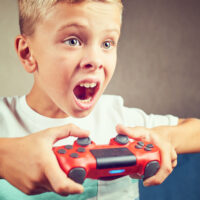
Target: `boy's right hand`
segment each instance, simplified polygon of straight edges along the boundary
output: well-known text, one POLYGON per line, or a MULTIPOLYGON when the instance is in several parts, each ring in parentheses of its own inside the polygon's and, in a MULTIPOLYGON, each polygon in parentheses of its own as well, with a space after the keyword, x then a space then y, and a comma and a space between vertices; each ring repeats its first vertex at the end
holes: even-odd
POLYGON ((89 132, 81 129, 72 124, 69 124, 64 126, 47 129, 37 133, 31 134, 27 136, 19 138, 0 138, 0 177, 4 178, 14 186, 26 194, 31 195, 52 191, 64 196, 67 196, 68 194, 83 193, 83 186, 73 181, 67 177, 60 167, 56 158, 52 150, 52 146, 57 140, 71 136, 80 137, 87 137, 89 134, 89 132))

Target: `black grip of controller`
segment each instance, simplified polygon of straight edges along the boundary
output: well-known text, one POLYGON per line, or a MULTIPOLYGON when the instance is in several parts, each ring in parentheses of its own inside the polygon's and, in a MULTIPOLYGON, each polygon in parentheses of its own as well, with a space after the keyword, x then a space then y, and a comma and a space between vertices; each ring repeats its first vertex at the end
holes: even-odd
POLYGON ((155 161, 152 161, 150 162, 146 165, 143 179, 144 180, 156 174, 156 173, 159 169, 160 167, 159 162, 155 161))
POLYGON ((78 167, 76 168, 74 168, 69 171, 68 177, 74 181, 80 184, 82 184, 84 181, 86 176, 86 172, 84 168, 78 167))

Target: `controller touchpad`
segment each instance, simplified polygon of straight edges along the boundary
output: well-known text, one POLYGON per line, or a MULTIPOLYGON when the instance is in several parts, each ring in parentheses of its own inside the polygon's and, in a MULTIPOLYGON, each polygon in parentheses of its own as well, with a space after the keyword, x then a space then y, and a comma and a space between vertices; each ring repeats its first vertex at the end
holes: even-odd
POLYGON ((105 149, 95 149, 89 150, 96 159, 97 165, 97 169, 103 169, 121 167, 126 167, 136 165, 136 158, 134 154, 127 148, 109 148, 105 149))

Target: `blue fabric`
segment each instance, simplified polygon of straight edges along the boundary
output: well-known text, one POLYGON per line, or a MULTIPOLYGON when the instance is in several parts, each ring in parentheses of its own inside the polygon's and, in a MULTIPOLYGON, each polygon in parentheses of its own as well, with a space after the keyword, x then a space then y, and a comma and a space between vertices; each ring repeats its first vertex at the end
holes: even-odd
POLYGON ((200 155, 199 153, 197 154, 189 154, 179 155, 178 158, 178 165, 173 171, 171 175, 160 185, 159 186, 143 187, 142 182, 140 182, 140 200, 200 200, 200 155))

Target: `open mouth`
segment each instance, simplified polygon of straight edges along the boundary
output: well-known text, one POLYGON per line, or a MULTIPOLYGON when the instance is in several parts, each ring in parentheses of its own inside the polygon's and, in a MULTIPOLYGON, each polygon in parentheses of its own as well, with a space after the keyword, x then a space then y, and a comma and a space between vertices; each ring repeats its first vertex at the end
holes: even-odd
POLYGON ((96 92, 97 93, 99 86, 100 85, 96 82, 91 82, 93 83, 84 82, 86 83, 81 83, 75 87, 73 91, 76 98, 82 103, 88 103, 92 101, 95 96, 96 92))

